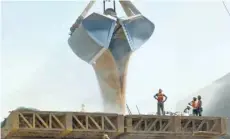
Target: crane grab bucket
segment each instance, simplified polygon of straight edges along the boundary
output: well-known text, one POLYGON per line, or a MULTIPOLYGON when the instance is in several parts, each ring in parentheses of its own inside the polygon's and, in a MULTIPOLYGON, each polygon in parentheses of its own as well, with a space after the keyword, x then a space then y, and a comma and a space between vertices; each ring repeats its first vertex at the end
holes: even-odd
POLYGON ((114 0, 114 8, 109 8, 105 9, 105 1, 104 4, 104 10, 103 14, 97 13, 93 13, 86 17, 87 13, 94 3, 91 1, 75 23, 71 28, 71 34, 68 40, 68 43, 72 50, 79 58, 88 63, 92 65, 96 74, 100 87, 102 96, 104 103, 104 108, 106 112, 124 113, 125 107, 125 99, 126 79, 127 69, 129 61, 131 54, 142 46, 151 36, 155 28, 154 24, 144 16, 140 12, 130 1, 119 1, 121 5, 127 16, 127 17, 122 18, 117 15, 114 0))

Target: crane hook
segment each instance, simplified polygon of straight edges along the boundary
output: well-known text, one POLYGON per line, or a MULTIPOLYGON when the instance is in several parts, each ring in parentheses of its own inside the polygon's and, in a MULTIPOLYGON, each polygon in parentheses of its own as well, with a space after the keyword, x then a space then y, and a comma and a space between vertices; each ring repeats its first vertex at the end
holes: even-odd
MULTIPOLYGON (((106 5, 105 7, 106 3, 107 2, 111 2, 111 0, 103 0, 103 9, 105 14, 106 10, 106 5)), ((113 0, 113 10, 116 14, 116 4, 115 0, 113 0)))

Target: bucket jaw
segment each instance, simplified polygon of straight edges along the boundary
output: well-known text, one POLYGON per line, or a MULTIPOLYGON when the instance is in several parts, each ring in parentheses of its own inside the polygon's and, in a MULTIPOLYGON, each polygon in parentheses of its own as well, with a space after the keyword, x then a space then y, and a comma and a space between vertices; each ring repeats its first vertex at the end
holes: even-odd
MULTIPOLYGON (((69 44, 73 52, 80 58, 86 62, 90 64, 94 63, 103 53, 107 49, 108 49, 112 41, 112 38, 116 37, 117 29, 122 29, 124 33, 125 38, 120 38, 122 42, 126 43, 127 42, 122 40, 127 40, 128 44, 126 47, 129 47, 131 51, 134 51, 141 47, 151 36, 154 30, 154 24, 142 15, 137 15, 122 19, 104 15, 96 13, 93 13, 83 20, 82 23, 78 28, 77 27, 69 39, 69 44)), ((127 44, 119 44, 122 46, 115 46, 120 47, 127 44)))
POLYGON ((86 62, 91 64, 92 63, 96 61, 96 60, 109 46, 115 26, 116 26, 116 19, 111 17, 107 17, 107 16, 96 13, 92 13, 92 14, 87 17, 88 18, 83 19, 82 24, 77 28, 75 30, 71 36, 68 41, 69 45, 74 53, 80 58, 86 62))
POLYGON ((134 16, 132 16, 122 20, 120 20, 120 24, 121 24, 124 31, 130 47, 132 51, 134 51, 141 47, 151 36, 152 35, 155 28, 154 24, 149 20, 147 18, 140 14, 134 16))

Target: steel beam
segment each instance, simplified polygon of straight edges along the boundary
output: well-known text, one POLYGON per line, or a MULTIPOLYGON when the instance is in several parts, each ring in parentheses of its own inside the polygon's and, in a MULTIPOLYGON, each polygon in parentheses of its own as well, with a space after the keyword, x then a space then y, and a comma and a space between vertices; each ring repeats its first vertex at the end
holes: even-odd
POLYGON ((111 138, 120 138, 137 137, 141 138, 144 137, 155 138, 160 137, 181 138, 185 137, 198 138, 210 138, 219 136, 226 135, 226 119, 219 117, 201 117, 165 116, 143 115, 129 115, 125 116, 116 114, 106 113, 92 113, 70 112, 60 112, 38 111, 34 112, 30 111, 13 111, 7 119, 6 124, 1 130, 2 132, 1 134, 2 138, 11 138, 9 139, 31 137, 40 138, 84 138, 99 139, 108 137, 111 138))

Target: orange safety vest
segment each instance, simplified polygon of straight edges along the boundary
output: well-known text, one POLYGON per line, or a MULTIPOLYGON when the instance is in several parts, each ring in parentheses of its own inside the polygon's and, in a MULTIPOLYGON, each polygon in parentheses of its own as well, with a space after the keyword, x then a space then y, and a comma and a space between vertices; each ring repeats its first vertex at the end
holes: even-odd
POLYGON ((159 93, 158 92, 157 97, 158 102, 162 102, 164 98, 164 94, 163 93, 159 93))
POLYGON ((197 102, 196 101, 192 101, 192 106, 193 108, 197 108, 197 102))

